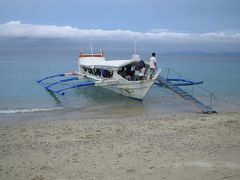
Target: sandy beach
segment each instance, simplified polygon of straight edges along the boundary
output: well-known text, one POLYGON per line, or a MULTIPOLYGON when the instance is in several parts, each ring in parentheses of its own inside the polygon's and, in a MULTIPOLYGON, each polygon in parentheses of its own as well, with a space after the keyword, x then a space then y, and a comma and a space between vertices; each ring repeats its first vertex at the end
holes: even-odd
POLYGON ((78 118, 68 119, 60 116, 53 120, 46 119, 38 120, 31 118, 27 118, 27 120, 11 121, 6 121, 3 119, 0 123, 0 179, 8 180, 19 180, 23 179, 40 180, 60 179, 61 180, 69 179, 74 180, 80 179, 84 180, 97 179, 114 179, 118 180, 127 179, 135 180, 144 179, 156 180, 163 179, 200 179, 210 180, 229 179, 240 180, 240 113, 225 113, 206 115, 199 113, 171 113, 173 114, 153 115, 126 116, 114 115, 107 115, 98 117, 93 115, 86 115, 78 118))

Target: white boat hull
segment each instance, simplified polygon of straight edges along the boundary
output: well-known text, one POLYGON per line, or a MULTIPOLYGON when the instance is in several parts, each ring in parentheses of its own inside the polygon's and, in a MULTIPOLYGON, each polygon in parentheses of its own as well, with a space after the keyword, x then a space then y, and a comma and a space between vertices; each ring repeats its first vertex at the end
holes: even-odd
POLYGON ((142 100, 146 95, 149 90, 153 84, 154 82, 154 80, 145 80, 143 81, 129 81, 127 84, 126 82, 117 84, 111 85, 102 86, 102 87, 124 96, 130 97, 136 99, 142 100))
POLYGON ((132 59, 124 60, 110 60, 106 61, 102 53, 100 54, 85 54, 81 53, 79 60, 79 74, 81 74, 86 78, 91 80, 95 82, 95 86, 99 86, 119 94, 136 99, 142 100, 150 89, 157 77, 159 73, 158 71, 152 79, 151 78, 149 73, 150 65, 146 62, 142 61, 138 55, 133 55, 132 59), (144 69, 141 76, 139 76, 142 69, 144 69), (138 80, 144 78, 148 80, 138 80))

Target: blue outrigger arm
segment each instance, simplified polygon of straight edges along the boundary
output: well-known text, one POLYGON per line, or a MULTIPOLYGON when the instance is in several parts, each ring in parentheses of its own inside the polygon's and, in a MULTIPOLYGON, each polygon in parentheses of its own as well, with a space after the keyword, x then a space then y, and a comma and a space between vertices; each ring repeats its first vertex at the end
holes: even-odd
POLYGON ((95 85, 95 82, 81 82, 73 84, 63 84, 63 83, 72 81, 76 81, 80 79, 77 77, 73 77, 65 79, 57 80, 55 78, 66 76, 66 74, 59 74, 57 75, 49 76, 39 80, 37 80, 37 83, 43 87, 47 90, 54 93, 62 95, 64 95, 64 91, 70 89, 79 88, 85 86, 91 86, 95 85), (60 84, 65 86, 64 88, 56 89, 58 90, 53 89, 54 86, 60 84), (49 83, 45 81, 49 80, 51 79, 55 81, 51 83, 49 83))
POLYGON ((64 74, 57 74, 59 75, 54 75, 43 78, 44 79, 37 80, 37 83, 40 83, 45 80, 57 77, 61 77, 66 75, 64 74))
POLYGON ((169 78, 165 79, 169 82, 179 82, 177 83, 173 83, 174 86, 187 86, 196 85, 203 84, 203 81, 195 82, 189 80, 181 79, 169 78))
MULTIPOLYGON (((203 81, 194 82, 194 81, 182 79, 168 78, 164 80, 168 81, 166 82, 170 82, 173 86, 189 86, 203 84, 203 81)), ((165 85, 163 84, 158 81, 156 82, 154 83, 156 84, 161 85, 165 85)))
POLYGON ((55 91, 53 90, 49 90, 51 91, 58 94, 64 95, 65 93, 63 91, 70 89, 78 88, 86 86, 91 86, 95 85, 95 82, 80 82, 82 83, 75 84, 69 87, 63 88, 59 90, 55 91))

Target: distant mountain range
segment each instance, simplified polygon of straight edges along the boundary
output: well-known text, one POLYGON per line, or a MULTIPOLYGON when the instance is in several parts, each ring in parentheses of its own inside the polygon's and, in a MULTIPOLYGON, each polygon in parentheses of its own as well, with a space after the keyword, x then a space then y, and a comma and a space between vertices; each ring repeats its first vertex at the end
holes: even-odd
MULTIPOLYGON (((130 40, 97 40, 75 39, 43 38, 6 38, 0 37, 0 52, 17 51, 22 51, 20 50, 26 51, 26 49, 33 49, 37 50, 43 49, 47 49, 48 51, 62 49, 70 49, 74 50, 75 49, 79 51, 82 49, 90 52, 90 45, 92 42, 94 50, 102 49, 109 52, 134 52, 134 43, 130 40)), ((215 52, 211 51, 211 47, 206 46, 202 47, 202 46, 193 47, 189 44, 184 46, 173 44, 165 44, 150 42, 139 42, 137 45, 137 53, 143 53, 148 54, 152 52, 152 51, 156 51, 158 55, 191 56, 236 56, 240 56, 240 51, 235 47, 239 46, 235 46, 232 48, 230 46, 228 50, 224 46, 224 50, 218 49, 218 52, 214 51, 215 52), (199 50, 190 50, 193 49, 201 49, 199 50)), ((215 50, 217 45, 212 45, 215 50)))
POLYGON ((159 54, 166 55, 187 55, 191 56, 194 55, 203 56, 208 55, 206 56, 213 55, 228 56, 240 56, 240 52, 213 52, 197 51, 176 51, 178 52, 173 52, 161 53, 159 54))

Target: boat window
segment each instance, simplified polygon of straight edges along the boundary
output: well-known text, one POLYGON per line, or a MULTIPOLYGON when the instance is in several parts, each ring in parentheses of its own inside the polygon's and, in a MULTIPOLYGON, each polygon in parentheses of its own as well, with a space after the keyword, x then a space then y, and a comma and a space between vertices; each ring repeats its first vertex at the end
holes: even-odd
POLYGON ((82 68, 84 71, 85 73, 87 70, 87 68, 86 67, 82 67, 82 68))
POLYGON ((92 69, 88 68, 88 72, 91 74, 93 74, 93 73, 92 69))
POLYGON ((100 76, 101 76, 101 70, 100 69, 96 69, 95 71, 95 75, 100 76))
POLYGON ((121 67, 118 71, 118 74, 122 76, 124 79, 126 75, 125 67, 121 67))
POLYGON ((122 67, 118 70, 118 74, 120 75, 127 80, 132 81, 134 80, 135 64, 130 64, 128 65, 127 65, 123 67, 122 67))
POLYGON ((102 72, 102 76, 106 78, 110 78, 110 72, 108 70, 104 70, 103 68, 102 72))
POLYGON ((122 76, 124 78, 129 81, 135 81, 147 79, 148 75, 148 72, 149 68, 146 63, 142 60, 136 63, 133 63, 120 68, 118 71, 118 74, 122 76))

